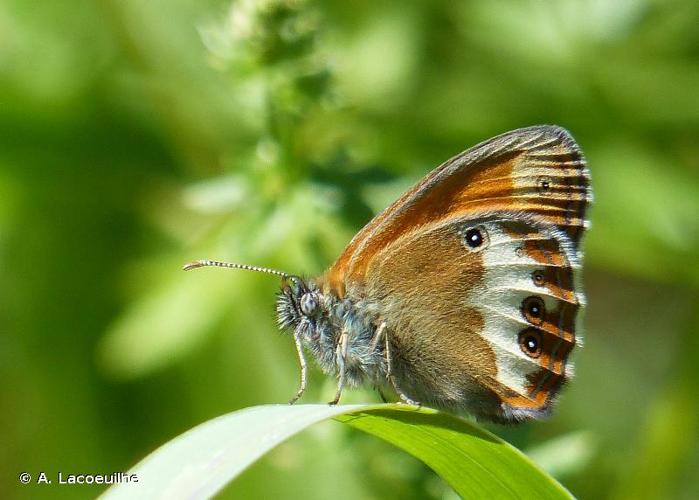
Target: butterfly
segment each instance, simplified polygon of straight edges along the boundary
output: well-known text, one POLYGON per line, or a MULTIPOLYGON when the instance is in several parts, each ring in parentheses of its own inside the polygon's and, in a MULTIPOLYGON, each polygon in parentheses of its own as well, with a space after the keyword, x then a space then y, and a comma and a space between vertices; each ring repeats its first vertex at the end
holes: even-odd
POLYGON ((308 351, 324 372, 337 378, 337 392, 331 404, 338 403, 344 387, 365 384, 392 388, 404 403, 426 405, 495 422, 512 423, 548 416, 563 384, 572 376, 571 352, 579 341, 577 324, 585 301, 581 283, 582 237, 589 225, 586 215, 592 196, 589 173, 582 152, 568 131, 558 126, 544 125, 513 130, 476 145, 441 164, 361 229, 326 273, 310 280, 267 268, 205 260, 190 262, 184 269, 207 266, 231 267, 273 273, 283 278, 275 309, 280 327, 292 333, 301 367, 300 387, 290 404, 299 399, 307 387, 308 351))

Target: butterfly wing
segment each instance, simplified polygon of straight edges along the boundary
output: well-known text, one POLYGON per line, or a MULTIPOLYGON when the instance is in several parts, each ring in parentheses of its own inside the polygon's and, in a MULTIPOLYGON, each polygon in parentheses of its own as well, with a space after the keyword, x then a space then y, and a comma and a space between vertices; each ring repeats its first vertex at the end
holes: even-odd
POLYGON ((507 421, 539 417, 546 414, 570 371, 566 360, 576 341, 576 316, 585 299, 574 284, 581 267, 573 246, 562 231, 534 217, 510 212, 473 214, 426 226, 402 238, 379 253, 369 266, 364 295, 380 310, 392 347, 393 369, 399 388, 411 398, 433 406, 466 411, 489 419, 507 421), (470 248, 466 235, 476 229, 484 240, 476 249, 470 248))
POLYGON ((361 284, 371 261, 380 250, 404 234, 437 220, 475 211, 502 210, 533 213, 562 229, 577 248, 585 225, 585 212, 591 197, 588 172, 578 146, 568 132, 561 127, 545 125, 515 130, 490 139, 450 159, 429 174, 365 226, 353 239, 324 277, 325 285, 339 296, 344 296, 346 287, 354 283, 361 284))
POLYGON ((579 243, 586 224, 585 213, 591 197, 588 173, 578 147, 565 129, 545 125, 510 132, 474 147, 443 164, 373 220, 355 237, 321 283, 339 296, 366 297, 386 324, 394 359, 394 372, 400 388, 410 397, 430 405, 468 411, 490 419, 508 421, 537 417, 546 414, 570 370, 565 362, 576 341, 576 318, 584 300, 578 283, 581 259, 579 243), (475 233, 478 245, 469 244, 475 233))

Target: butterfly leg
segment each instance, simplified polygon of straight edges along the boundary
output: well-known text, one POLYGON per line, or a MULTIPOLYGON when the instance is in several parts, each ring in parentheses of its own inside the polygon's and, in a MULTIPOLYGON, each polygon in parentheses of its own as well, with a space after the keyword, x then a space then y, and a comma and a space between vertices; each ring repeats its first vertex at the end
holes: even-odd
POLYGON ((370 344, 370 352, 373 352, 381 341, 383 340, 386 328, 386 323, 382 322, 376 330, 370 344))
MULTIPOLYGON (((374 352, 379 344, 384 338, 386 327, 386 323, 382 322, 376 330, 373 337, 369 347, 370 352, 374 352)), ((388 403, 388 401, 380 386, 378 385, 373 386, 377 391, 383 403, 388 403)))
POLYGON ((392 361, 390 347, 390 343, 388 337, 388 335, 384 335, 385 345, 385 354, 387 365, 387 376, 397 394, 403 402, 409 405, 420 407, 422 405, 418 402, 414 401, 404 394, 402 390, 398 386, 396 382, 395 378, 392 372, 392 361))
POLYGON ((337 390, 334 399, 328 403, 333 406, 338 403, 346 380, 346 372, 345 361, 347 353, 348 343, 348 333, 343 330, 336 349, 336 361, 338 366, 339 376, 337 390))
POLYGON ((300 387, 297 393, 289 402, 290 405, 293 404, 302 396, 306 389, 307 383, 307 363, 303 352, 303 348, 301 340, 301 331, 296 331, 294 337, 295 343, 299 359, 301 370, 301 378, 300 387))

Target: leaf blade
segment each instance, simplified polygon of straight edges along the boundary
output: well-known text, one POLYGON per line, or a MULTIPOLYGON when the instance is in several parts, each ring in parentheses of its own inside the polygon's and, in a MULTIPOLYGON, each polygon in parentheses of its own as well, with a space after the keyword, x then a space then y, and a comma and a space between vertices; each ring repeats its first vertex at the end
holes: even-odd
POLYGON ((448 414, 426 409, 418 412, 408 407, 385 407, 358 411, 347 415, 339 415, 336 419, 381 438, 422 460, 447 482, 464 498, 499 498, 505 496, 509 498, 571 498, 570 493, 554 479, 540 469, 520 451, 499 438, 470 422, 448 414))
POLYGON ((438 473, 462 496, 494 496, 552 498, 570 498, 570 494, 557 482, 537 467, 515 448, 474 424, 454 416, 428 409, 418 409, 401 405, 269 405, 248 408, 215 418, 184 433, 160 447, 132 468, 129 472, 138 476, 138 481, 113 485, 101 498, 112 500, 139 498, 174 498, 211 497, 262 456, 280 443, 316 423, 332 418, 381 438, 420 459, 438 473))

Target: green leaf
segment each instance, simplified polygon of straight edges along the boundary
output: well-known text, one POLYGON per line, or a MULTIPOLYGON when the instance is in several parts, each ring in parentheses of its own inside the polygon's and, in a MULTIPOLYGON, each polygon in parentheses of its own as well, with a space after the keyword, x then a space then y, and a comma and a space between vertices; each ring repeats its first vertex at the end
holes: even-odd
POLYGON ((130 471, 139 481, 113 485, 102 497, 107 499, 208 497, 215 494, 264 454, 288 438, 320 421, 333 418, 381 438, 408 452, 432 468, 464 498, 533 498, 544 499, 571 498, 570 493, 512 446, 476 425, 463 419, 433 410, 394 405, 276 405, 252 407, 221 416, 193 428, 162 446, 139 463, 130 471))

